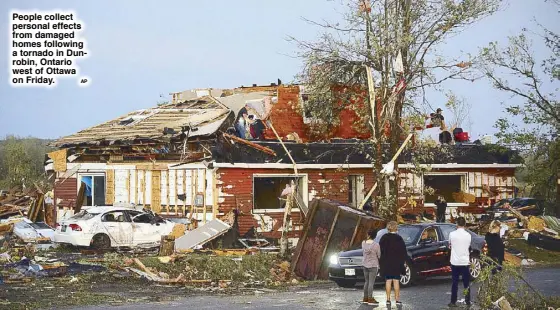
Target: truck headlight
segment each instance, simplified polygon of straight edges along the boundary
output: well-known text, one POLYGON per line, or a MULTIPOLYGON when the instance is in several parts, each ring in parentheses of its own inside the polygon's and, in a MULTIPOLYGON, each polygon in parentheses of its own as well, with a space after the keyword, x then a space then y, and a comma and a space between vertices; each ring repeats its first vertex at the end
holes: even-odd
POLYGON ((334 254, 330 256, 329 260, 330 264, 334 264, 334 265, 338 264, 338 255, 336 254, 334 254))

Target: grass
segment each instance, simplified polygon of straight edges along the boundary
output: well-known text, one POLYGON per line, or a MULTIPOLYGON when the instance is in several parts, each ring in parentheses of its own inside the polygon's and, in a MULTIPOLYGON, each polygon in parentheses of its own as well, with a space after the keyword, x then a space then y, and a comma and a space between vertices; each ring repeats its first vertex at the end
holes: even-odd
POLYGON ((512 248, 521 251, 526 258, 529 258, 541 264, 560 264, 560 252, 550 251, 538 248, 528 244, 524 239, 509 239, 507 248, 512 248))

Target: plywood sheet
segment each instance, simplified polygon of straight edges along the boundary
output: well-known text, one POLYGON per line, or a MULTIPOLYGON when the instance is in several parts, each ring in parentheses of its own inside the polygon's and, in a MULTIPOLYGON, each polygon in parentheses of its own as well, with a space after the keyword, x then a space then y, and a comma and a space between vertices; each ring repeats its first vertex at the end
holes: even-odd
POLYGON ((108 205, 113 205, 115 198, 115 171, 112 169, 107 169, 106 172, 106 179, 105 177, 106 183, 105 204, 108 205))
POLYGON ((151 194, 151 203, 150 201, 151 208, 154 212, 159 213, 161 212, 161 171, 157 170, 158 171, 151 171, 151 182, 150 186, 151 194))

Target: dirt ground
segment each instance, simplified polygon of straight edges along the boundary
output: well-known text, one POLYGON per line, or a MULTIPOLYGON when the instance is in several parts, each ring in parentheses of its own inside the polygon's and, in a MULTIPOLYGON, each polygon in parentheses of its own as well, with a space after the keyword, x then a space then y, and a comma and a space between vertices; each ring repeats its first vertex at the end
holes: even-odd
MULTIPOLYGON (((80 306, 104 304, 115 305, 142 302, 143 303, 174 300, 182 297, 198 295, 219 295, 252 293, 256 290, 267 291, 283 291, 289 286, 303 285, 302 281, 293 279, 289 273, 284 273, 280 267, 281 261, 270 255, 251 255, 239 257, 190 254, 166 263, 161 263, 156 255, 132 255, 128 253, 109 253, 93 255, 83 255, 79 253, 54 252, 56 253, 42 253, 49 258, 53 258, 68 265, 75 263, 85 266, 95 265, 105 270, 88 271, 68 272, 65 276, 45 277, 26 277, 29 282, 23 283, 0 283, 0 309, 62 309, 80 306), (131 271, 129 267, 139 268, 131 258, 137 258, 154 273, 163 274, 172 279, 180 275, 184 276, 186 282, 179 284, 162 284, 143 278, 131 271), (206 283, 199 283, 195 281, 206 281, 206 283)), ((19 271, 15 268, 4 268, 1 273, 5 282, 19 271)))
MULTIPOLYGON (((77 282, 72 282, 72 277, 52 278, 37 279, 32 282, 23 284, 6 284, 0 285, 0 309, 68 309, 79 306, 96 305, 102 304, 107 305, 120 305, 134 303, 142 303, 171 301, 186 297, 208 295, 221 296, 234 294, 238 296, 246 294, 254 295, 255 291, 268 292, 282 292, 291 288, 287 286, 278 286, 273 289, 262 287, 232 287, 224 288, 204 286, 162 285, 138 278, 132 277, 123 278, 116 274, 106 274, 80 275, 77 282)), ((314 283, 302 283, 290 287, 297 288, 319 287, 328 282, 316 282, 314 283)))

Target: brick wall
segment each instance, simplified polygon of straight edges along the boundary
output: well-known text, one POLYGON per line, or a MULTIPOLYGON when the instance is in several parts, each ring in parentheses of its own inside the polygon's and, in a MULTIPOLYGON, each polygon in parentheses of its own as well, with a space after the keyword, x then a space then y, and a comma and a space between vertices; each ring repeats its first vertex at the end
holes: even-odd
MULTIPOLYGON (((337 126, 328 134, 324 136, 317 136, 312 134, 308 125, 305 124, 303 119, 300 102, 299 86, 280 86, 278 89, 278 100, 271 112, 270 118, 279 136, 284 138, 291 133, 296 132, 304 142, 315 141, 321 141, 327 138, 338 138, 349 139, 353 138, 364 139, 368 139, 371 135, 370 129, 368 124, 358 116, 358 114, 367 115, 369 109, 364 103, 364 97, 357 97, 352 99, 350 104, 340 112, 340 120, 337 126)), ((264 134, 265 140, 276 140, 276 137, 271 129, 267 129, 264 134)), ((334 91, 344 91, 342 89, 334 91)))
MULTIPOLYGON (((299 106, 299 86, 282 86, 278 88, 278 101, 273 108, 270 115, 270 119, 279 136, 283 138, 295 131, 304 142, 308 141, 307 134, 307 128, 304 122, 299 106)), ((266 140, 277 140, 271 128, 264 131, 264 136, 266 140)))
MULTIPOLYGON (((279 238, 281 234, 280 230, 283 223, 283 212, 272 212, 261 214, 253 213, 253 174, 294 174, 292 169, 255 169, 221 168, 218 171, 219 211, 225 214, 237 207, 242 213, 239 218, 240 234, 243 235, 253 227, 260 227, 263 223, 263 217, 271 217, 273 224, 273 229, 263 232, 264 237, 279 238)), ((348 203, 348 174, 363 174, 365 179, 364 196, 374 183, 372 169, 350 169, 346 170, 328 169, 323 170, 315 169, 306 169, 299 172, 308 176, 309 201, 315 198, 327 198, 345 203, 348 203)), ((303 217, 295 207, 292 216, 292 222, 295 228, 290 232, 289 237, 299 237, 303 224, 303 217)))

